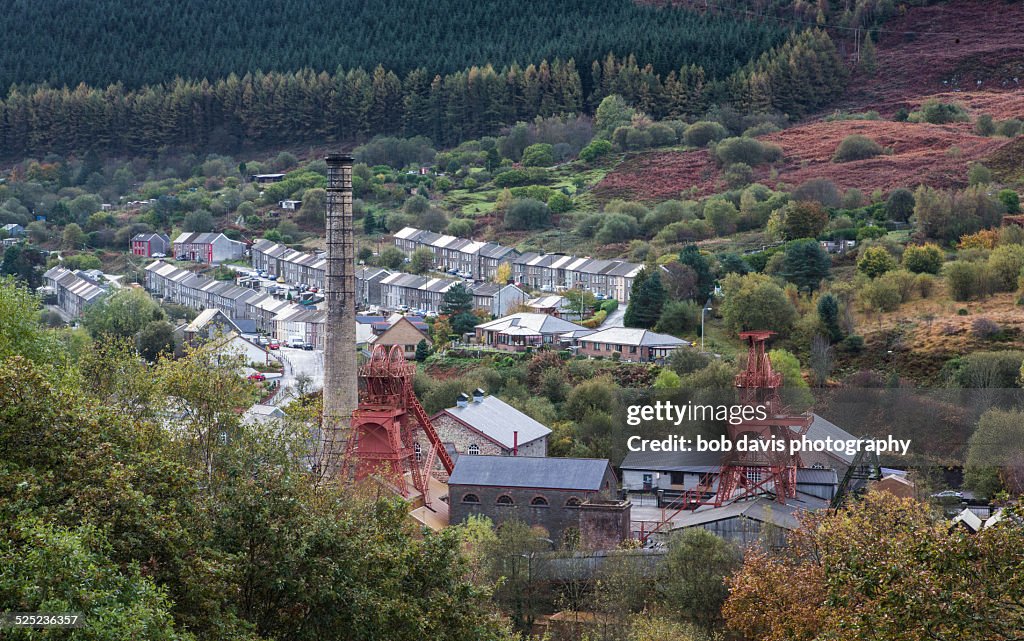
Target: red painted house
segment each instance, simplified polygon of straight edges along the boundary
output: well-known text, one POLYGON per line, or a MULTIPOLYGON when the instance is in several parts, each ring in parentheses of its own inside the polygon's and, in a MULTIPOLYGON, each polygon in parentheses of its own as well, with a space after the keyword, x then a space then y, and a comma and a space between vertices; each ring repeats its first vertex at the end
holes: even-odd
POLYGON ((141 233, 134 236, 131 240, 131 251, 133 255, 147 257, 161 257, 165 256, 170 252, 171 246, 171 242, 168 236, 162 233, 141 233))

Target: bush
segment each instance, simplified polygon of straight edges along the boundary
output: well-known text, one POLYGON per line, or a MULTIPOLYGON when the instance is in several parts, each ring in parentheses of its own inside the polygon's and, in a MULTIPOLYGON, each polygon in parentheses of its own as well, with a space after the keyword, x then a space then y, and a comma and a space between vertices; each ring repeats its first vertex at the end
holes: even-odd
POLYGON ((857 270, 873 279, 889 271, 896 269, 897 263, 895 259, 884 247, 876 246, 869 247, 862 251, 857 263, 857 270))
POLYGON ((999 336, 1002 331, 1000 325, 991 319, 983 317, 979 317, 972 322, 971 329, 972 335, 981 340, 991 340, 999 336))
POLYGON ((938 274, 941 270, 944 260, 944 254, 938 246, 931 243, 920 246, 911 245, 906 247, 903 256, 903 265, 908 271, 920 274, 924 273, 931 274, 938 274))
POLYGON ((716 144, 714 150, 714 155, 720 164, 725 166, 737 163, 744 163, 750 166, 755 166, 760 164, 774 162, 782 158, 782 151, 780 147, 771 143, 764 143, 753 138, 736 137, 725 139, 716 144))
POLYGON ((551 211, 545 203, 532 198, 526 198, 514 202, 509 208, 504 217, 505 228, 518 230, 543 228, 551 224, 551 211))
POLYGON ((896 310, 902 301, 902 297, 897 284, 889 279, 876 279, 865 283, 859 293, 860 301, 865 308, 883 312, 888 312, 896 310))
POLYGON ((895 221, 905 222, 909 220, 914 211, 915 201, 913 193, 909 189, 901 188, 897 188, 890 193, 885 205, 885 211, 888 218, 895 221))
POLYGON ((918 111, 911 112, 907 120, 914 122, 925 122, 933 124, 945 124, 955 122, 967 122, 969 119, 967 112, 960 105, 949 103, 942 103, 936 100, 931 99, 924 102, 918 111))
POLYGON ((498 173, 493 179, 493 184, 497 187, 510 187, 534 184, 545 182, 549 179, 549 174, 546 169, 533 167, 526 169, 514 169, 498 173))
POLYGON ((997 291, 1014 291, 1018 285, 1018 280, 1024 268, 1024 246, 1018 245, 1004 245, 996 248, 989 257, 987 266, 993 289, 997 291))
POLYGON ((989 185, 992 181, 992 175, 990 170, 980 163, 972 163, 969 168, 968 175, 968 184, 972 186, 979 185, 989 185))
POLYGON ((728 236, 736 231, 736 221, 738 217, 738 212, 733 204, 723 198, 716 197, 708 200, 705 204, 704 209, 705 218, 713 227, 717 236, 728 236))
POLYGON ((1004 137, 1013 138, 1019 135, 1024 127, 1024 123, 1018 119, 1010 119, 997 124, 997 134, 1004 137))
POLYGON ((815 178, 807 181, 796 188, 791 195, 792 199, 798 201, 815 201, 827 207, 837 207, 841 205, 841 195, 837 186, 832 181, 822 178, 815 178))
POLYGON ((845 338, 838 344, 838 348, 842 351, 849 353, 856 353, 861 351, 864 346, 864 340, 862 336, 858 335, 850 335, 845 338))
POLYGON ((793 326, 797 315, 795 308, 781 287, 768 276, 760 274, 750 274, 743 276, 736 274, 729 274, 722 282, 724 301, 722 305, 722 316, 731 331, 758 330, 768 330, 775 331, 785 336, 793 326))
POLYGON ((667 301, 663 307, 661 315, 655 328, 659 332, 679 336, 693 331, 700 327, 701 307, 697 303, 691 300, 684 301, 667 301))
POLYGON ((982 136, 991 136, 995 133, 996 129, 992 116, 989 114, 981 114, 976 120, 974 128, 975 133, 982 136))
POLYGON ((934 290, 935 284, 935 279, 933 275, 926 273, 921 273, 917 275, 915 286, 919 293, 922 299, 926 299, 930 297, 934 290))
POLYGON ((529 146, 524 150, 521 163, 527 167, 548 167, 554 164, 554 153, 552 144, 542 143, 538 143, 529 146))
POLYGON ((689 126, 685 131, 683 137, 685 144, 694 147, 704 147, 713 142, 723 139, 728 133, 722 125, 716 122, 706 121, 698 121, 689 126))
POLYGON ((833 157, 833 162, 840 163, 868 159, 880 155, 883 151, 880 145, 868 137, 857 134, 845 137, 837 148, 833 157))
POLYGON ((1021 211, 1019 196, 1015 190, 1006 188, 999 191, 997 195, 998 199, 1002 202, 1005 207, 1008 214, 1019 214, 1021 211))
POLYGON ((608 244, 622 242, 626 242, 636 237, 639 231, 637 221, 634 217, 621 213, 604 214, 603 221, 600 227, 595 234, 595 238, 599 243, 608 244))
POLYGON ((573 209, 573 202, 571 198, 565 194, 559 191, 555 191, 548 199, 547 204, 553 213, 564 213, 573 209))
POLYGON ((738 189, 750 184, 754 179, 753 171, 750 165, 741 162, 729 165, 725 170, 723 176, 727 186, 731 189, 738 189))
POLYGON ((945 266, 945 276, 950 295, 955 301, 965 301, 986 296, 991 290, 990 276, 986 265, 962 260, 958 260, 945 266))
POLYGON ((595 139, 580 151, 579 156, 580 160, 590 163, 597 159, 606 155, 612 151, 612 144, 608 140, 600 139, 595 139))

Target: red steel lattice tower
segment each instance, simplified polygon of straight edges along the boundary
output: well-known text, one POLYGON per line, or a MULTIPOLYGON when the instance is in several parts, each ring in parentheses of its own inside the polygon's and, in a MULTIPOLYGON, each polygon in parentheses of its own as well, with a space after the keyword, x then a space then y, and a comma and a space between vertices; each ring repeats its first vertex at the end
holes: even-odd
POLYGON ((430 505, 429 478, 438 459, 449 475, 454 465, 413 391, 412 383, 414 368, 406 359, 401 346, 375 346, 369 359, 359 370, 359 404, 353 415, 343 463, 343 478, 356 482, 373 476, 392 484, 404 496, 409 496, 410 492, 407 476, 416 490, 420 492, 426 505, 430 505), (422 431, 426 437, 427 447, 419 454, 423 462, 417 461, 414 445, 417 431, 422 431))
POLYGON ((764 331, 752 331, 739 334, 749 344, 747 366, 736 378, 736 386, 740 391, 740 405, 764 408, 765 419, 754 419, 728 426, 728 436, 734 447, 722 467, 715 499, 716 506, 746 497, 769 493, 780 503, 796 496, 796 476, 800 461, 799 453, 794 453, 790 443, 803 440, 813 418, 808 414, 794 415, 789 414, 780 394, 782 374, 773 370, 765 345, 774 332, 764 331), (744 439, 773 442, 774 447, 749 448, 741 453, 734 445, 744 439))

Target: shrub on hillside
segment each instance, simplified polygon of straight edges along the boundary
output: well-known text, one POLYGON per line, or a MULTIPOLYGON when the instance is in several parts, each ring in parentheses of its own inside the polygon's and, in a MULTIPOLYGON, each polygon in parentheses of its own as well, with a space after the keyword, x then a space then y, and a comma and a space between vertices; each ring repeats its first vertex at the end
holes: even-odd
POLYGON ((553 145, 545 143, 536 143, 525 148, 522 158, 522 164, 527 167, 548 167, 554 164, 554 156, 553 145))
POLYGON ((893 311, 898 308, 903 299, 897 283, 889 279, 880 278, 864 283, 859 292, 859 299, 863 307, 870 310, 885 312, 893 311))
POLYGON ((931 99, 924 102, 918 110, 910 113, 908 119, 911 122, 925 122, 933 124, 945 124, 955 122, 966 122, 970 119, 965 109, 961 105, 950 103, 944 103, 931 99))
POLYGON ((941 270, 944 259, 944 254, 938 246, 931 243, 923 245, 911 245, 906 248, 903 255, 903 265, 909 272, 918 273, 938 274, 941 270))
POLYGON ((579 155, 579 159, 589 163, 597 159, 606 155, 612 151, 612 143, 607 140, 601 139, 595 139, 580 151, 579 155))
POLYGON ((981 340, 990 340, 997 337, 1002 331, 1000 325, 991 319, 983 317, 979 317, 972 322, 971 331, 972 335, 981 340))
POLYGON ((965 301, 986 296, 991 292, 991 278, 986 264, 958 260, 946 265, 944 272, 950 296, 957 301, 965 301))
POLYGON ((706 121, 698 121, 689 126, 685 131, 683 137, 685 144, 695 147, 705 147, 710 143, 720 140, 726 136, 728 132, 722 125, 716 122, 706 121))
POLYGON ((885 210, 887 217, 891 220, 903 222, 908 221, 914 212, 915 201, 913 192, 905 188, 897 188, 891 192, 885 204, 885 210))
POLYGON ((838 187, 830 180, 823 178, 814 178, 803 183, 794 190, 791 195, 792 200, 801 201, 815 201, 827 207, 837 207, 841 205, 842 197, 838 187))
POLYGON ((534 167, 525 169, 513 169, 502 172, 496 175, 493 179, 493 184, 497 187, 509 187, 520 186, 545 182, 550 178, 547 169, 534 167))
POLYGON ((855 134, 845 137, 837 148, 833 157, 833 162, 840 163, 868 159, 884 153, 882 147, 872 139, 862 135, 855 134))
POLYGON ((504 217, 504 223, 506 228, 515 230, 536 229, 548 226, 551 221, 551 211, 546 204, 536 199, 526 198, 515 202, 510 206, 504 217))
POLYGON ((782 149, 775 144, 762 142, 754 138, 735 137, 725 139, 716 144, 714 148, 715 157, 721 165, 726 166, 737 163, 744 163, 752 167, 766 163, 776 162, 782 158, 782 149))
POLYGON ((873 279, 897 268, 897 264, 896 260, 884 247, 878 246, 865 248, 861 253, 857 262, 857 270, 873 279))

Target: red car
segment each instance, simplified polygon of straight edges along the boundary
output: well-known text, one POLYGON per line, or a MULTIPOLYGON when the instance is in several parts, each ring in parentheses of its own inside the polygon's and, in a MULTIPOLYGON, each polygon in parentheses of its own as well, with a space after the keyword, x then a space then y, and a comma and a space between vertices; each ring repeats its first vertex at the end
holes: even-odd
POLYGON ((268 344, 268 349, 273 350, 277 350, 280 348, 280 344, 276 341, 273 341, 268 344))
POLYGON ((262 382, 266 380, 266 376, 262 373, 257 372, 247 376, 248 380, 255 382, 262 382))

